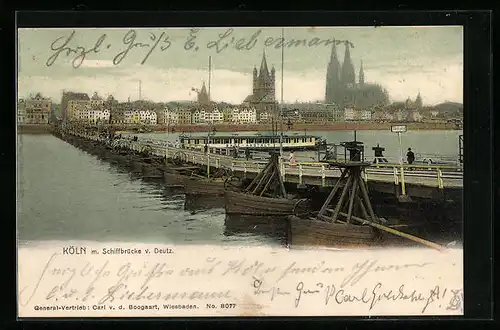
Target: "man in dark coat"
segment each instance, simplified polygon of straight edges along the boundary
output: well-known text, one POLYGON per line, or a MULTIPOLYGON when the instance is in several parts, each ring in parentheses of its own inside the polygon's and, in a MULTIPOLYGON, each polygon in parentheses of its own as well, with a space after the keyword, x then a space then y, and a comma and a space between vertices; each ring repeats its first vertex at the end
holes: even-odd
POLYGON ((414 162, 415 158, 415 156, 411 149, 412 148, 408 148, 408 151, 406 155, 407 157, 408 164, 410 164, 410 165, 414 162))

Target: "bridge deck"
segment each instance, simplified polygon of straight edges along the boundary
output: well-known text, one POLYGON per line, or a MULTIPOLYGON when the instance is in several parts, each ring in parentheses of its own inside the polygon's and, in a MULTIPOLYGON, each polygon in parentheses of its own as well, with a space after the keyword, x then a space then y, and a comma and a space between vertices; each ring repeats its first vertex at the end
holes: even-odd
MULTIPOLYGON (((463 173, 460 167, 448 165, 431 165, 385 164, 383 165, 370 165, 363 173, 366 182, 372 181, 402 185, 415 185, 442 189, 447 188, 463 188, 463 173)), ((167 147, 150 146, 156 155, 165 156, 169 158, 178 158, 186 162, 204 166, 210 165, 210 167, 231 169, 236 174, 245 174, 258 173, 266 165, 266 161, 245 160, 217 154, 205 154, 198 151, 167 147)), ((333 178, 339 178, 341 173, 339 167, 333 167, 321 162, 298 162, 296 166, 291 166, 284 160, 281 164, 281 173, 285 181, 307 184, 318 184, 322 186, 332 186, 336 180, 327 180, 333 178)))
MULTIPOLYGON (((388 164, 378 165, 374 164, 363 170, 363 177, 368 184, 382 191, 388 191, 397 187, 397 194, 406 195, 408 190, 417 195, 428 197, 432 196, 435 192, 450 188, 463 189, 463 174, 462 167, 451 165, 428 165, 388 164)), ((156 155, 169 158, 176 158, 185 162, 203 166, 209 166, 215 168, 228 168, 237 176, 253 177, 265 167, 268 161, 246 160, 218 154, 206 154, 200 151, 171 147, 167 147, 156 141, 134 141, 121 139, 117 143, 128 148, 139 151, 146 149, 156 155)), ((297 162, 296 166, 291 166, 285 161, 280 161, 281 173, 285 182, 315 185, 326 187, 333 186, 341 174, 340 169, 321 162, 297 162)))

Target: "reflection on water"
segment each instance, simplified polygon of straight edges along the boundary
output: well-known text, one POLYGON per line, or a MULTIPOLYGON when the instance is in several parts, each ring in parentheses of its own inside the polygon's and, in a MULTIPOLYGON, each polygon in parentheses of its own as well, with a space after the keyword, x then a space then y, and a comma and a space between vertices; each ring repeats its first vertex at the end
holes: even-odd
MULTIPOLYGON (((131 173, 126 166, 106 162, 49 135, 20 135, 18 162, 18 237, 21 241, 46 240, 134 241, 149 243, 195 243, 210 244, 278 245, 283 243, 285 232, 283 219, 257 218, 225 215, 223 197, 209 197, 183 194, 182 190, 166 187, 158 179, 144 180, 139 173, 131 173)), ((434 219, 437 227, 455 221, 445 221, 461 212, 461 206, 451 205, 436 210, 427 205, 410 208, 385 202, 383 196, 375 207, 377 213, 395 218, 434 219), (435 217, 429 216, 434 213, 440 215, 435 217)), ((461 233, 461 226, 445 229, 450 236, 442 239, 448 242, 461 233)), ((427 237, 427 233, 420 233, 427 237)))

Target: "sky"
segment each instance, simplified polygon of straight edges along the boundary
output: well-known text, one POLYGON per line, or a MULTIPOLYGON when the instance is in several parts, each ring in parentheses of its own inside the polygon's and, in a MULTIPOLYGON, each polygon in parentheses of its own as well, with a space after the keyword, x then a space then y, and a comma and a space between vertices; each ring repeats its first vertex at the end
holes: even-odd
MULTIPOLYGON (((351 54, 357 77, 362 60, 366 82, 379 84, 388 90, 391 101, 402 101, 411 96, 413 100, 420 91, 424 104, 431 105, 447 101, 463 103, 463 31, 461 26, 428 26, 424 27, 301 27, 279 28, 199 28, 194 33, 188 28, 129 29, 125 28, 65 29, 18 29, 18 97, 24 97, 39 92, 59 104, 63 90, 92 94, 96 92, 105 97, 111 94, 120 101, 139 99, 139 80, 141 85, 141 98, 157 102, 197 99, 191 88, 200 88, 204 80, 208 84, 210 55, 212 64, 211 89, 211 100, 239 104, 252 92, 252 71, 255 65, 259 68, 264 51, 269 67, 276 68, 276 99, 281 100, 282 50, 279 41, 283 29, 285 42, 283 50, 283 102, 312 102, 324 100, 326 73, 332 46, 328 40, 348 40, 352 45, 351 54), (190 35, 197 36, 191 49, 185 47, 190 35), (288 42, 299 41, 296 46, 288 42)), ((337 48, 339 60, 343 61, 345 46, 341 43, 337 48)))

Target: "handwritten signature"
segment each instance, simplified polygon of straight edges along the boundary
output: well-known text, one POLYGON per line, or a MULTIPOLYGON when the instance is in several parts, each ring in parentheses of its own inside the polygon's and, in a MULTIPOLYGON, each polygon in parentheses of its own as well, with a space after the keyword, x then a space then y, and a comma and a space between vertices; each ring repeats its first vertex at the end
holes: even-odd
POLYGON ((397 290, 391 289, 384 290, 383 284, 379 282, 374 285, 371 289, 366 287, 360 292, 354 293, 350 292, 346 289, 338 288, 333 284, 317 283, 311 287, 307 287, 301 280, 295 287, 295 293, 294 304, 296 308, 298 307, 304 297, 318 295, 323 297, 324 301, 324 305, 329 305, 332 301, 338 305, 345 304, 364 304, 368 305, 370 311, 380 303, 385 302, 395 303, 399 301, 405 301, 413 303, 421 303, 423 306, 420 313, 424 314, 428 308, 437 301, 442 301, 449 296, 448 292, 452 291, 452 296, 448 301, 447 310, 463 310, 463 290, 449 290, 436 285, 427 291, 425 290, 421 291, 414 289, 407 289, 405 284, 401 284, 397 290))

